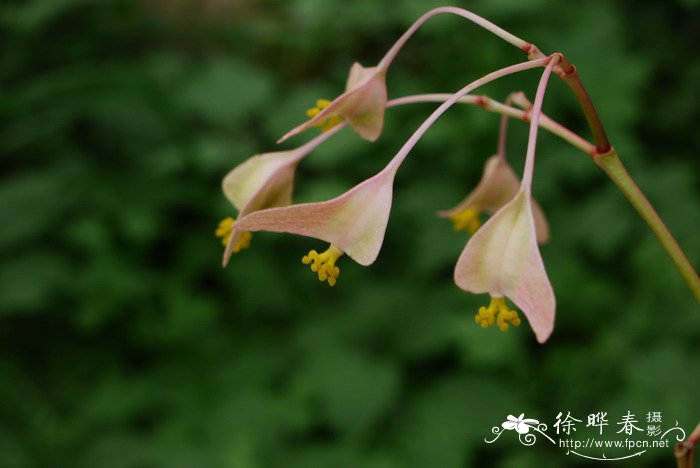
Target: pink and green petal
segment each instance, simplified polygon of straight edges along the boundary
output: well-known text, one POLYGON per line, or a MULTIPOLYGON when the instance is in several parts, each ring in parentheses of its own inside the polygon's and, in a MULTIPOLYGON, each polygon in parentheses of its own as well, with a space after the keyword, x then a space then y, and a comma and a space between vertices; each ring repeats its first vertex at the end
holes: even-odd
POLYGON ((266 231, 291 233, 316 238, 330 243, 349 256, 358 263, 364 266, 370 265, 376 260, 383 241, 392 202, 393 182, 395 170, 384 170, 372 178, 368 179, 341 195, 329 201, 296 205, 280 208, 274 208, 253 212, 242 218, 236 223, 238 228, 248 231, 266 231))
MULTIPOLYGON (((465 210, 473 207, 480 211, 492 214, 511 201, 521 188, 521 184, 515 172, 505 158, 496 155, 491 157, 486 161, 482 177, 476 188, 461 202, 452 209, 438 212, 439 217, 448 217, 465 210)), ((550 236, 549 225, 541 208, 536 201, 532 199, 531 203, 538 243, 543 244, 548 242, 550 236)))
POLYGON ((259 197, 261 191, 273 183, 278 187, 277 193, 273 196, 279 204, 270 206, 283 206, 291 203, 291 195, 294 172, 297 164, 304 154, 293 150, 289 151, 267 153, 253 156, 229 172, 222 181, 223 192, 234 207, 241 211, 252 201, 259 197))
POLYGON ((457 263, 454 275, 455 283, 463 290, 473 293, 488 293, 495 297, 504 296, 510 299, 526 315, 539 343, 545 342, 553 331, 555 310, 555 300, 552 288, 547 276, 537 244, 534 221, 529 196, 521 190, 516 197, 494 215, 468 242, 457 263))
MULTIPOLYGON (((345 124, 340 124, 334 128, 318 136, 295 150, 266 153, 253 156, 239 165, 228 173, 222 181, 222 188, 226 197, 238 211, 239 219, 252 212, 266 208, 286 206, 292 203, 293 182, 296 168, 299 162, 320 144, 342 129, 345 124)), ((223 256, 223 266, 226 266, 232 254, 236 252, 239 247, 239 240, 243 234, 238 227, 238 223, 233 223, 233 229, 223 256)))
POLYGON ((353 63, 348 78, 345 92, 336 98, 316 115, 302 124, 296 127, 283 136, 278 142, 282 142, 291 137, 306 130, 335 115, 343 117, 351 128, 363 138, 369 141, 375 141, 381 133, 383 126, 387 98, 386 81, 385 83, 386 70, 375 67, 364 68, 358 63, 353 63))

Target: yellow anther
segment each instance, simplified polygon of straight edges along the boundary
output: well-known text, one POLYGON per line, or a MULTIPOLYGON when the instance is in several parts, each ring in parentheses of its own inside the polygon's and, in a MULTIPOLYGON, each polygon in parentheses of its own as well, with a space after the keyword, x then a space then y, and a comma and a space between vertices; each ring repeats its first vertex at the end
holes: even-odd
POLYGON ((480 307, 478 314, 475 317, 475 322, 481 326, 482 328, 486 328, 494 324, 495 320, 495 311, 493 311, 491 307, 487 308, 488 307, 480 307))
POLYGON ((316 107, 315 107, 313 108, 307 109, 306 113, 307 117, 311 119, 312 118, 319 114, 321 111, 322 110, 316 107))
POLYGON ((335 264, 336 260, 344 253, 331 244, 329 248, 324 252, 320 254, 316 251, 312 250, 302 258, 302 263, 306 265, 310 265, 310 269, 318 274, 319 281, 327 281, 330 286, 335 286, 340 270, 335 264))
POLYGON ((232 252, 237 253, 241 250, 248 248, 250 245, 252 237, 252 232, 246 231, 241 233, 240 237, 237 239, 232 247, 232 252))
POLYGON ((479 217, 479 212, 477 209, 470 207, 453 214, 449 217, 453 223, 454 231, 467 231, 471 234, 473 234, 480 228, 481 224, 479 217))
MULTIPOLYGON (((229 242, 234 231, 234 227, 235 219, 231 217, 227 217, 220 222, 215 232, 216 237, 221 237, 222 245, 226 246, 229 242)), ((247 231, 246 232, 242 232, 232 247, 233 253, 237 253, 241 250, 249 247, 253 234, 247 231)))
MULTIPOLYGON (((317 122, 313 125, 319 128, 324 132, 328 131, 337 125, 342 122, 342 117, 336 114, 333 114, 328 117, 317 122)), ((318 99, 316 102, 316 107, 311 108, 306 111, 307 117, 311 119, 318 115, 321 111, 330 105, 331 101, 326 99, 318 99)))
POLYGON ((497 318, 497 325, 502 332, 508 331, 509 323, 516 327, 520 325, 521 321, 516 311, 509 309, 504 304, 501 308, 497 318))
POLYGON ((233 217, 228 217, 221 220, 215 232, 215 236, 222 238, 222 242, 225 246, 227 244, 233 231, 232 227, 235 220, 233 217))
POLYGON ((478 313, 475 317, 475 322, 485 328, 486 328, 496 323, 499 329, 504 332, 508 330, 509 325, 518 326, 522 323, 516 311, 512 310, 506 305, 504 297, 495 297, 491 296, 491 301, 488 307, 481 307, 478 313))

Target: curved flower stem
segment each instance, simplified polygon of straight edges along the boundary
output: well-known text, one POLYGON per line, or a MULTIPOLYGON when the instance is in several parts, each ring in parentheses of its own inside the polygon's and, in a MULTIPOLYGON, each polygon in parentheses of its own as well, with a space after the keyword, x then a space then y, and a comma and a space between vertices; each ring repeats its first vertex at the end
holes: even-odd
MULTIPOLYGON (((439 7, 427 12, 414 22, 394 44, 376 66, 386 71, 398 53, 412 35, 429 19, 439 14, 453 14, 464 18, 478 25, 518 48, 528 53, 529 60, 538 60, 546 56, 537 46, 518 37, 480 16, 470 11, 455 7, 439 7)), ((577 99, 593 135, 597 153, 602 154, 607 153, 611 147, 602 123, 594 106, 582 82, 575 66, 569 62, 561 54, 560 62, 555 69, 555 73, 570 87, 577 99)))
POLYGON ((500 69, 490 73, 472 82, 457 92, 444 102, 428 117, 405 143, 399 151, 389 163, 384 170, 387 174, 396 171, 406 157, 421 137, 444 112, 461 98, 470 92, 485 84, 507 75, 534 68, 541 66, 548 62, 551 58, 544 58, 532 61, 524 62, 500 69))
POLYGON ((696 299, 700 302, 700 279, 697 273, 682 250, 648 200, 626 170, 615 150, 611 149, 608 153, 594 156, 594 161, 613 181, 648 225, 668 254, 686 282, 696 299))
MULTIPOLYGON (((700 281, 697 274, 685 255, 663 222, 627 172, 621 162, 617 154, 613 149, 606 154, 598 154, 595 146, 578 135, 545 115, 541 114, 539 122, 539 126, 558 136, 587 155, 593 158, 594 162, 609 176, 628 199, 653 232, 669 255, 687 283, 696 298, 700 301, 700 281)), ((494 100, 486 96, 477 96, 467 95, 460 98, 456 102, 467 104, 479 105, 485 110, 528 122, 531 121, 531 112, 532 104, 523 93, 515 93, 510 96, 512 102, 525 110, 512 107, 494 100)), ((444 102, 452 96, 448 94, 423 94, 398 98, 387 102, 387 108, 411 103, 434 102, 444 102)))
MULTIPOLYGON (((531 104, 522 110, 502 103, 491 98, 485 95, 473 96, 475 95, 467 95, 457 100, 458 103, 478 105, 484 109, 484 110, 526 122, 530 122, 531 118, 529 110, 531 104)), ((592 157, 596 152, 596 147, 592 144, 577 134, 543 114, 541 114, 539 125, 543 128, 567 142, 587 155, 592 157)), ((453 95, 440 93, 438 94, 424 94, 408 96, 394 99, 387 102, 387 107, 391 107, 411 103, 436 102, 442 103, 453 95)), ((521 94, 525 102, 529 103, 522 93, 514 93, 513 103, 521 105, 518 101, 521 94)))
MULTIPOLYGON (((532 60, 537 60, 545 57, 538 47, 516 36, 473 12, 458 7, 439 7, 427 12, 414 22, 394 44, 380 61, 377 67, 387 70, 398 53, 412 35, 429 19, 439 14, 453 14, 464 18, 478 25, 518 48, 528 53, 528 57, 532 60)), ((571 88, 583 111, 594 138, 597 153, 603 154, 609 151, 611 146, 597 112, 581 80, 576 67, 561 56, 560 62, 554 72, 571 88)))
POLYGON ((386 69, 391 63, 401 49, 412 35, 429 19, 436 15, 445 13, 458 15, 471 21, 496 35, 506 41, 522 50, 527 51, 532 47, 529 43, 517 37, 485 19, 467 10, 455 7, 440 7, 429 11, 416 20, 412 25, 396 42, 385 55, 379 63, 377 67, 386 69))
MULTIPOLYGON (((508 125, 509 117, 503 114, 500 119, 499 126, 499 130, 497 152, 498 157, 504 162, 506 158, 508 125)), ((512 102, 512 95, 509 95, 505 100, 504 104, 509 106, 512 102)))
POLYGON ((555 54, 547 65, 543 73, 538 86, 532 113, 526 156, 525 166, 523 171, 522 186, 526 191, 528 195, 530 194, 534 169, 535 152, 540 118, 544 96, 549 78, 553 68, 558 64, 561 59, 560 54, 555 54))
POLYGON ((688 442, 694 446, 696 446, 700 441, 700 423, 698 423, 698 424, 692 432, 690 436, 688 436, 688 442))
POLYGON ((698 424, 687 440, 679 442, 674 446, 674 454, 676 458, 678 468, 693 468, 695 459, 696 446, 700 438, 700 424, 698 424))
POLYGON ((597 153, 602 154, 607 153, 611 148, 607 135, 594 106, 584 86, 579 77, 575 67, 572 64, 573 71, 559 76, 567 83, 574 93, 584 113, 586 119, 593 135, 596 147, 597 153))
MULTIPOLYGON (((593 135, 596 147, 596 153, 603 154, 608 152, 611 147, 602 123, 594 106, 582 82, 575 66, 569 62, 560 53, 561 57, 560 62, 554 71, 572 90, 578 101, 593 135)), ((546 56, 533 43, 527 50, 529 56, 532 60, 546 56)))
MULTIPOLYGON (((539 126, 546 129, 560 137, 592 158, 598 153, 596 146, 572 131, 553 120, 543 113, 540 116, 539 126), (550 130, 550 128, 555 130, 550 130)), ((524 93, 519 91, 511 94, 509 97, 512 103, 523 109, 527 114, 526 121, 530 121, 533 104, 529 100, 524 93)))
POLYGON ((694 468, 695 446, 693 446, 684 441, 676 444, 674 448, 674 455, 676 459, 677 468, 694 468))

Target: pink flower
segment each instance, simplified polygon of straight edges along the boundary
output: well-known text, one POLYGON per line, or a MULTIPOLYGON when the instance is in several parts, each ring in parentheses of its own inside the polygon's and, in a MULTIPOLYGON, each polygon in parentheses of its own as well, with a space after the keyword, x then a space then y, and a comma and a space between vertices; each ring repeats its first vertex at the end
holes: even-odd
POLYGON ((331 243, 329 249, 320 254, 313 249, 302 260, 304 264, 310 264, 312 271, 318 273, 319 280, 326 281, 333 287, 339 274, 339 270, 335 263, 341 255, 346 254, 361 265, 367 266, 374 262, 381 248, 392 202, 393 182, 396 172, 413 147, 432 124, 451 106, 463 96, 484 84, 506 75, 543 65, 546 59, 539 59, 510 66, 491 73, 467 85, 439 106, 413 134, 382 171, 339 196, 329 201, 302 204, 256 211, 240 218, 236 225, 238 229, 248 231, 266 231, 291 233, 315 238, 331 243))
POLYGON ((453 7, 438 7, 425 13, 400 37, 375 67, 364 67, 356 62, 351 67, 344 93, 331 101, 323 99, 318 100, 315 107, 306 111, 310 120, 294 128, 283 136, 278 143, 314 126, 319 127, 325 132, 344 119, 353 130, 366 140, 375 141, 382 132, 387 96, 385 77, 388 69, 398 53, 412 35, 429 19, 439 14, 452 14, 460 16, 484 28, 524 51, 529 51, 532 46, 528 43, 479 16, 467 10, 453 7))
POLYGON ((392 202, 393 180, 398 166, 392 161, 384 170, 334 199, 322 202, 301 204, 253 212, 239 219, 237 223, 238 229, 249 231, 257 231, 261 230, 296 234, 316 238, 330 243, 329 249, 320 254, 313 250, 303 258, 303 263, 311 265, 311 269, 318 274, 319 280, 326 281, 333 287, 339 274, 339 270, 335 263, 338 258, 345 254, 363 266, 369 265, 375 261, 381 248, 392 202))
MULTIPOLYGON (((450 218, 453 222, 456 231, 465 230, 474 234, 481 225, 479 217, 480 213, 484 212, 491 215, 513 199, 520 189, 520 181, 512 168, 503 156, 496 155, 489 158, 485 164, 482 178, 476 187, 465 199, 452 209, 438 212, 438 216, 450 218)), ((532 209, 537 235, 537 240, 541 245, 549 240, 549 227, 545 216, 537 202, 532 200, 532 209)))
POLYGON ((314 126, 319 127, 326 131, 332 128, 344 119, 351 128, 363 138, 370 141, 375 141, 381 133, 383 127, 384 115, 387 99, 387 92, 385 80, 386 68, 382 67, 370 67, 366 68, 356 62, 352 65, 346 85, 345 92, 332 101, 322 99, 317 101, 317 106, 307 111, 309 120, 291 130, 280 139, 278 143, 314 126))
POLYGON ((518 327, 520 321, 516 314, 505 305, 504 297, 508 297, 526 316, 540 344, 546 340, 553 330, 555 309, 555 298, 538 249, 530 197, 526 191, 520 190, 515 197, 488 220, 471 238, 459 258, 454 273, 454 280, 458 287, 470 293, 489 293, 492 298, 490 307, 482 307, 474 320, 484 328, 496 323, 503 332, 508 329, 508 323, 518 327))
POLYGON ((458 287, 470 293, 490 293, 491 301, 488 307, 481 307, 475 317, 475 322, 485 328, 496 323, 503 332, 511 325, 520 326, 518 314, 506 305, 505 298, 509 298, 526 315, 539 343, 545 342, 552 333, 555 313, 555 298, 538 248, 531 192, 537 132, 546 85, 552 69, 561 59, 556 55, 549 60, 539 84, 533 109, 523 180, 516 196, 501 208, 471 237, 459 258, 455 268, 454 279, 458 287))
MULTIPOLYGON (((286 206, 292 204, 292 194, 295 169, 299 162, 315 148, 341 129, 344 125, 339 125, 331 131, 322 134, 300 147, 293 150, 267 153, 253 156, 229 172, 222 181, 223 192, 235 208, 239 210, 238 217, 243 217, 249 213, 266 208, 286 206)), ((222 242, 226 247, 223 258, 223 265, 226 266, 232 254, 248 247, 252 236, 250 232, 240 229, 234 218, 228 217, 221 222, 216 231, 216 235, 222 238, 222 242)))

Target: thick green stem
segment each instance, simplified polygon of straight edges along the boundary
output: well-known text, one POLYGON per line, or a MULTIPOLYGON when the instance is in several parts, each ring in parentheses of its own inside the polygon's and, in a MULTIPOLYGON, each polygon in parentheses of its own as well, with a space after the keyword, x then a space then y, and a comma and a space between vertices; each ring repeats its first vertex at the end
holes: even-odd
POLYGON ((611 149, 608 153, 594 156, 594 161, 614 182, 648 225, 669 255, 696 298, 700 303, 700 278, 680 247, 650 203, 636 184, 623 165, 615 150, 611 149))

